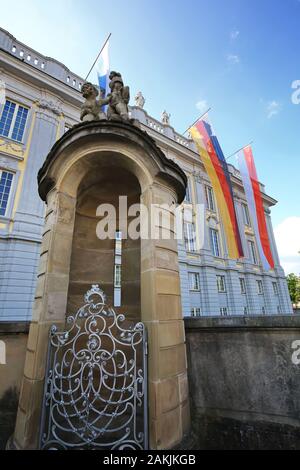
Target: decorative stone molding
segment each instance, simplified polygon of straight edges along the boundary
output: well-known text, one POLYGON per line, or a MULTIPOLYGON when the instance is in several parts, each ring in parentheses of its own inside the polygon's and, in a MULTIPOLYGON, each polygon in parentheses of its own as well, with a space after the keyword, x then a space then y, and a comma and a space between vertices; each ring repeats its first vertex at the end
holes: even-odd
POLYGON ((194 177, 196 182, 199 183, 201 183, 203 179, 203 173, 201 171, 197 171, 195 169, 192 173, 193 177, 194 177))
POLYGON ((24 149, 23 145, 16 143, 12 142, 9 140, 4 139, 0 139, 0 151, 8 154, 13 156, 17 156, 23 158, 24 156, 24 149))
POLYGON ((41 99, 36 102, 36 103, 39 108, 48 110, 59 116, 62 115, 63 111, 61 107, 56 103, 50 100, 42 99, 41 99))
POLYGON ((254 236, 254 234, 253 229, 249 227, 245 227, 245 231, 244 229, 246 235, 249 235, 254 236))
POLYGON ((219 221, 217 216, 214 212, 208 211, 207 210, 206 219, 208 223, 211 219, 212 220, 217 224, 219 224, 219 221))

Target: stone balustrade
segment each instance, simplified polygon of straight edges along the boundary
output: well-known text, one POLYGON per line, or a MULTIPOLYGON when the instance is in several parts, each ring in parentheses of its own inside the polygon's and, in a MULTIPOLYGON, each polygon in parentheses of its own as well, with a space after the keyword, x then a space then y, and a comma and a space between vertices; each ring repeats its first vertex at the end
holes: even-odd
POLYGON ((0 28, 0 48, 26 63, 50 75, 73 88, 79 91, 84 81, 81 77, 71 72, 65 65, 54 59, 44 56, 33 49, 25 45, 19 41, 13 36, 2 28, 0 28))

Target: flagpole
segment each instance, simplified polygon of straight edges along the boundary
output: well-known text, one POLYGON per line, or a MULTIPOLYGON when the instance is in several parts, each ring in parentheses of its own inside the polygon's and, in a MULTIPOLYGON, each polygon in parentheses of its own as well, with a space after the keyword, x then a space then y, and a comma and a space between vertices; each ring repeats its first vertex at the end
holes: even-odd
POLYGON ((210 107, 209 109, 194 121, 193 124, 190 125, 182 135, 183 135, 195 124, 204 116, 213 108, 210 107))
POLYGON ((239 152, 252 144, 254 141, 252 140, 251 142, 244 146, 238 149, 237 151, 230 155, 225 159, 226 161, 231 158, 239 152))
POLYGON ((110 32, 102 47, 95 60, 86 77, 85 80, 86 81, 94 67, 96 63, 104 48, 111 36, 111 34, 110 32))

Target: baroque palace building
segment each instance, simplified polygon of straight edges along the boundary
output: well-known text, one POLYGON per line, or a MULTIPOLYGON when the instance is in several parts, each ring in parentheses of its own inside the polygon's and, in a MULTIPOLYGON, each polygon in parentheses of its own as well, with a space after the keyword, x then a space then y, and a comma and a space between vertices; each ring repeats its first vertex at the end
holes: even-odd
MULTIPOLYGON (((35 288, 45 209, 37 191, 37 174, 53 144, 71 127, 79 121, 80 107, 83 101, 80 91, 83 79, 69 70, 65 65, 53 59, 42 55, 17 40, 8 32, 0 28, 0 87, 5 85, 5 101, 0 106, 0 322, 19 322, 30 321, 35 288)), ((149 133, 168 158, 174 160, 185 172, 188 178, 188 188, 184 203, 185 237, 178 243, 181 283, 182 310, 184 316, 215 316, 292 314, 292 309, 284 273, 278 255, 271 222, 271 207, 277 203, 261 186, 269 235, 275 266, 273 271, 263 271, 239 173, 231 164, 229 168, 233 185, 235 202, 245 258, 236 261, 228 259, 224 234, 210 181, 193 142, 176 132, 170 124, 166 115, 162 122, 150 117, 141 106, 131 106, 131 116, 140 121, 142 129, 149 133), (202 241, 200 250, 197 250, 197 239, 202 241)))

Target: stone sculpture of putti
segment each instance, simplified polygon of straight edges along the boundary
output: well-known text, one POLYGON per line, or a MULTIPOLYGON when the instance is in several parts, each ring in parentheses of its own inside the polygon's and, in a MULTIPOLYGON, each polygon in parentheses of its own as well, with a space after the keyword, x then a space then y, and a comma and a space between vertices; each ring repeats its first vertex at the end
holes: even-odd
POLYGON ((109 76, 110 81, 109 86, 112 92, 108 95, 109 103, 107 114, 108 120, 122 120, 129 121, 128 105, 130 98, 129 86, 124 86, 121 74, 117 72, 112 71, 109 76))
POLYGON ((81 107, 81 112, 80 117, 81 121, 86 122, 98 120, 106 120, 107 118, 106 113, 102 110, 102 106, 103 106, 109 103, 110 98, 102 98, 96 99, 99 93, 97 88, 90 82, 83 83, 83 85, 81 90, 82 94, 85 99, 85 101, 81 107))

